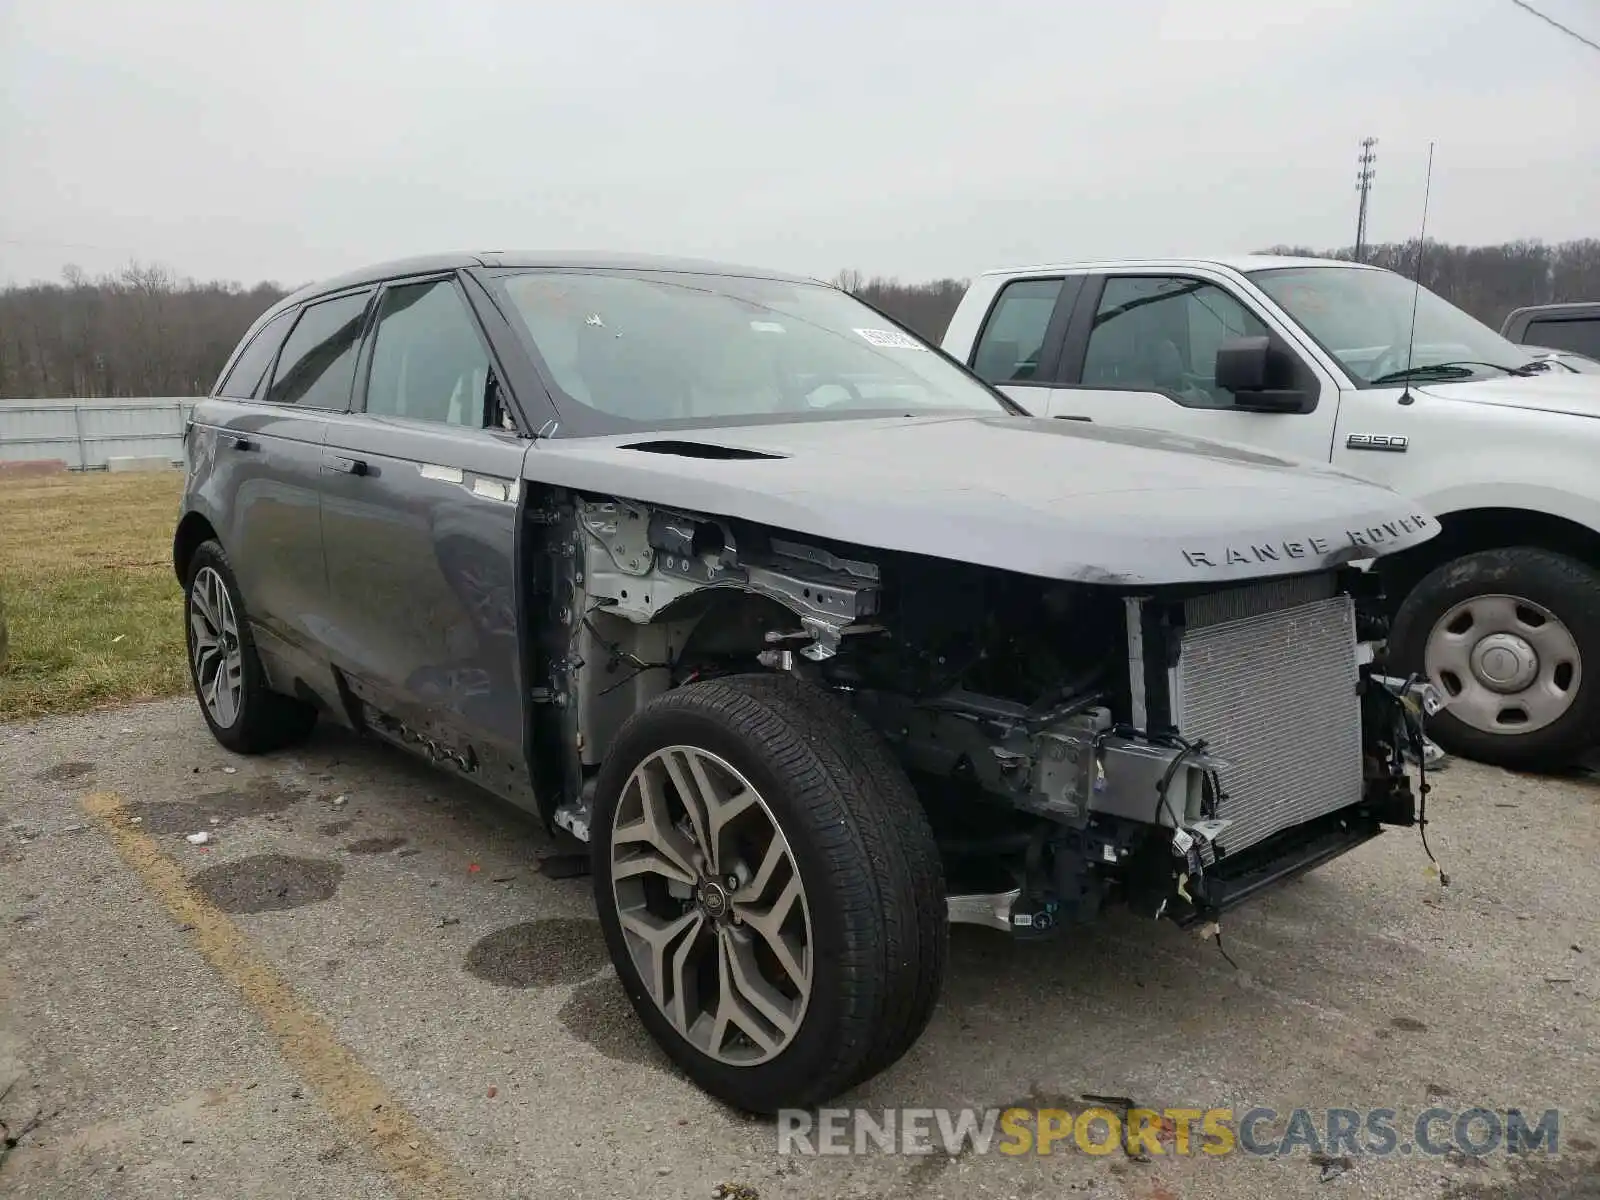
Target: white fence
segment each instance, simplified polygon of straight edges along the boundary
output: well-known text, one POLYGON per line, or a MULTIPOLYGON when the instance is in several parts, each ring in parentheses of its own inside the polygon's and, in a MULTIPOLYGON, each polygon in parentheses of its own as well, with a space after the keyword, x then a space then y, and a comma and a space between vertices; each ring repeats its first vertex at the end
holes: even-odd
POLYGON ((151 398, 97 398, 77 400, 0 400, 0 461, 63 459, 71 470, 103 469, 110 457, 162 457, 181 461, 183 429, 197 399, 189 397, 151 398))

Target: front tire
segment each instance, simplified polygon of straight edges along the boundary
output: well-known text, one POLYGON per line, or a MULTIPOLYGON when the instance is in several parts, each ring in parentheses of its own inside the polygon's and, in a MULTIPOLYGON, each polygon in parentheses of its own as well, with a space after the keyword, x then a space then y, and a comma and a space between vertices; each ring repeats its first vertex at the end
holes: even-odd
POLYGON ((942 876, 931 829, 904 773, 861 720, 833 696, 789 679, 734 677, 676 688, 634 716, 617 736, 597 781, 591 838, 597 907, 613 962, 639 1018, 670 1057, 703 1089, 739 1109, 759 1113, 823 1103, 897 1061, 926 1027, 942 980, 948 946, 942 876))
POLYGON ((190 560, 185 590, 186 643, 192 684, 203 716, 216 740, 229 750, 244 754, 260 754, 304 740, 311 733, 317 714, 314 707, 270 690, 258 657, 235 576, 220 543, 211 539, 198 546, 190 560))
POLYGON ((1424 674, 1450 698, 1449 706, 1429 722, 1429 735, 1452 754, 1507 767, 1550 769, 1564 767, 1594 745, 1600 730, 1600 572, 1570 557, 1537 548, 1517 547, 1471 553, 1442 565, 1423 578, 1400 603, 1389 641, 1399 670, 1424 674))

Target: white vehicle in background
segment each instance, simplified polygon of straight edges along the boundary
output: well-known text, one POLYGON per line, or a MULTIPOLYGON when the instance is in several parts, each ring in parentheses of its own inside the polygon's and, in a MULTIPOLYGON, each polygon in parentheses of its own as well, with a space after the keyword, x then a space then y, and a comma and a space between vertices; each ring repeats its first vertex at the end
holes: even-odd
POLYGON ((1573 355, 1591 362, 1600 354, 1600 302, 1563 302, 1527 306, 1511 311, 1502 324, 1501 334, 1509 340, 1546 353, 1573 355))
MULTIPOLYGON (((1383 560, 1382 573, 1393 610, 1391 667, 1427 674, 1451 699, 1429 731, 1447 749, 1482 761, 1546 768, 1566 763, 1600 741, 1600 376, 1555 368, 1431 292, 1390 271, 1340 261, 1244 255, 1217 259, 1115 260, 991 271, 974 281, 950 322, 942 348, 1037 415, 1156 429, 1238 443, 1335 466, 1400 490, 1442 519, 1441 537, 1383 560)), ((1381 551, 1394 532, 1375 527, 1349 533, 1381 551)), ((1282 550, 1251 546, 1236 553, 1265 556, 1282 550)))

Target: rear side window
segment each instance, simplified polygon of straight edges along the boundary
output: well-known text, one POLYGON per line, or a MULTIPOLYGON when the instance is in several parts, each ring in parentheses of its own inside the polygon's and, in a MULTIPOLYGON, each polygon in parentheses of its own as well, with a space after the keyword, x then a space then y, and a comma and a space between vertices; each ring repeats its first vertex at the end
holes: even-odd
POLYGON ((361 293, 307 305, 285 343, 265 399, 269 402, 338 411, 349 408, 356 356, 370 293, 361 293))
POLYGON ((291 310, 278 315, 260 329, 241 354, 218 388, 217 394, 228 398, 249 399, 257 396, 267 371, 293 320, 295 313, 291 310))
POLYGON ((366 410, 369 414, 401 417, 475 428, 483 426, 489 360, 473 318, 451 280, 439 280, 387 288, 380 303, 367 389, 366 410))
POLYGON ((1583 319, 1538 319, 1530 322, 1522 341, 1526 344, 1574 352, 1593 357, 1600 357, 1600 317, 1583 319))
POLYGON ((1060 279, 1015 281, 1004 287, 986 321, 973 356, 972 367, 975 374, 993 384, 1033 381, 1036 376, 1047 330, 1064 282, 1060 279))

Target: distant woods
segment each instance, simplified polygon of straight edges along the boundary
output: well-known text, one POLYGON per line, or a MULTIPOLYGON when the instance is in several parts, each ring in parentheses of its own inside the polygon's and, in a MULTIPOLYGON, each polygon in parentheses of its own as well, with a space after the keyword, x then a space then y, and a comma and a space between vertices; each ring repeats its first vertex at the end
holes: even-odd
POLYGON ((262 283, 247 289, 236 284, 180 279, 161 266, 134 265, 94 279, 69 266, 61 283, 39 283, 0 290, 0 399, 125 396, 193 396, 208 393, 228 356, 253 319, 286 293, 273 284, 262 283))
POLYGON ((906 284, 892 278, 868 277, 856 270, 839 271, 831 282, 888 314, 925 338, 936 342, 942 337, 949 320, 968 285, 965 279, 947 278, 921 283, 906 284))
MULTIPOLYGON (((93 279, 70 267, 61 281, 0 289, 0 398, 193 395, 208 392, 229 353, 253 319, 285 293, 275 284, 242 285, 180 278, 161 266, 134 265, 93 279)), ((1548 245, 1529 241, 1474 247, 1427 242, 1422 262, 1423 283, 1496 329, 1511 309, 1528 304, 1565 300, 1600 300, 1600 238, 1548 245)), ((950 278, 912 284, 846 269, 832 280, 931 340, 940 339, 968 281, 950 278)), ((1411 275, 1417 266, 1417 241, 1369 246, 1364 260, 1411 275)), ((1271 251, 1350 259, 1352 251, 1276 246, 1271 251)))

